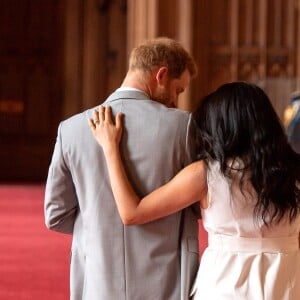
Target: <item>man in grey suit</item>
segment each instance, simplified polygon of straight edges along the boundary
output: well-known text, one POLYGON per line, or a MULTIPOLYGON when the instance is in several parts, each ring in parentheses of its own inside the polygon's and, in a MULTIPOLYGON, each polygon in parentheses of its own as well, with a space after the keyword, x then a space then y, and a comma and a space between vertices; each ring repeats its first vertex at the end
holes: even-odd
MULTIPOLYGON (((45 222, 49 229, 73 235, 70 272, 71 300, 188 300, 189 293, 198 265, 198 230, 197 215, 192 207, 144 225, 124 227, 120 219, 111 190, 104 156, 89 128, 87 120, 93 117, 93 108, 61 122, 47 180, 45 196, 45 222)), ((191 114, 175 108, 179 94, 183 92, 196 73, 196 67, 192 58, 178 42, 167 38, 158 38, 148 41, 133 50, 130 57, 129 69, 121 87, 111 94, 103 105, 109 104, 114 112, 123 112, 125 129, 120 147, 127 172, 139 195, 142 196, 170 180, 179 170, 188 164, 195 158, 194 147, 194 130, 191 114)))

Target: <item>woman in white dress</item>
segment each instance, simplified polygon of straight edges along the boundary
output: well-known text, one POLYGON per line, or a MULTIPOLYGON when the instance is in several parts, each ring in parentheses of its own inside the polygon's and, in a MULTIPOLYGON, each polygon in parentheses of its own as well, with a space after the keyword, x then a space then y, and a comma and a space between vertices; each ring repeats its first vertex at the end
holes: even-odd
POLYGON ((257 86, 243 82, 235 82, 224 85, 203 99, 195 117, 199 130, 200 145, 199 150, 199 160, 186 167, 169 182, 141 199, 135 193, 126 175, 119 152, 118 146, 121 139, 122 129, 121 113, 117 113, 115 123, 111 117, 111 107, 99 107, 99 113, 95 111, 93 120, 89 120, 90 127, 96 139, 103 148, 107 163, 112 189, 121 218, 125 225, 142 224, 167 215, 199 201, 204 227, 208 233, 209 241, 207 248, 202 256, 198 273, 194 286, 191 291, 191 298, 205 300, 234 299, 261 300, 300 300, 300 256, 299 243, 300 221, 300 195, 299 190, 300 168, 300 157, 289 146, 284 130, 266 94, 257 86))

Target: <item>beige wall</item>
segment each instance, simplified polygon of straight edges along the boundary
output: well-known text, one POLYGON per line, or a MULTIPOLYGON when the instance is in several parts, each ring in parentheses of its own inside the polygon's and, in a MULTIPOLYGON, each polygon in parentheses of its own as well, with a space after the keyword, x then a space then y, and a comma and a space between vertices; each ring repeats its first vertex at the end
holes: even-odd
POLYGON ((143 39, 163 35, 178 39, 194 55, 199 69, 199 75, 192 83, 190 88, 180 100, 180 109, 194 110, 203 96, 224 82, 236 80, 245 80, 257 83, 267 91, 280 117, 287 103, 290 93, 300 88, 300 20, 299 16, 300 0, 86 0, 27 0, 25 1, 0 1, 0 87, 0 156, 2 160, 0 180, 33 180, 45 178, 50 160, 59 121, 89 107, 99 104, 116 88, 120 85, 127 69, 128 52, 143 39))
POLYGON ((100 103, 113 89, 119 86, 126 71, 128 52, 143 39, 164 35, 177 39, 194 55, 199 68, 199 75, 185 94, 180 100, 180 107, 187 110, 194 110, 203 96, 224 82, 236 80, 247 80, 257 83, 269 93, 280 117, 291 92, 299 87, 300 67, 300 39, 299 0, 249 0, 245 1, 241 0, 134 0, 114 1, 84 0, 66 0, 66 81, 65 114, 68 115, 79 109, 100 103))

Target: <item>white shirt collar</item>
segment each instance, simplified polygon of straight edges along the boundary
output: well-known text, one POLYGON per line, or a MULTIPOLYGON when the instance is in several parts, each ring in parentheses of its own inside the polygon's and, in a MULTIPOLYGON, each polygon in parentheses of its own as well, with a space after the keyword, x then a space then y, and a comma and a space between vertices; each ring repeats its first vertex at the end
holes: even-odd
POLYGON ((119 88, 115 90, 117 91, 136 91, 140 92, 144 94, 149 98, 150 98, 148 94, 141 90, 136 88, 130 87, 119 87, 119 88))

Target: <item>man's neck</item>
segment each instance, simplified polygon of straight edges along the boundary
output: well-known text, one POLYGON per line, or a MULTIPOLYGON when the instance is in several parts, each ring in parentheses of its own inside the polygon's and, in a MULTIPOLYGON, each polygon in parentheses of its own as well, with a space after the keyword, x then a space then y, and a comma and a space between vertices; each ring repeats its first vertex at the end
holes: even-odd
POLYGON ((148 76, 144 73, 140 72, 128 72, 124 80, 121 85, 122 88, 129 87, 137 89, 143 92, 151 97, 151 82, 150 77, 146 77, 148 76))

